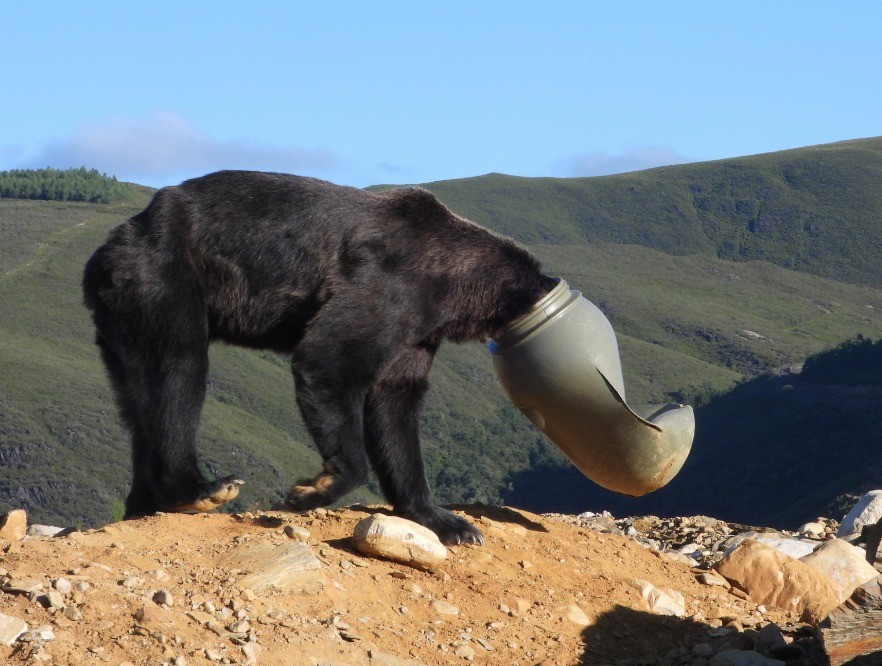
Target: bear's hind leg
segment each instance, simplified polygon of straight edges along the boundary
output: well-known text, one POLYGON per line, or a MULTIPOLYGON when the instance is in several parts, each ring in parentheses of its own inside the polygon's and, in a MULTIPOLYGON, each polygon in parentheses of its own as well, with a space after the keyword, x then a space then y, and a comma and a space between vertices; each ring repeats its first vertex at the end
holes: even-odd
MULTIPOLYGON (((122 420, 131 436, 132 450, 132 486, 126 501, 125 518, 133 518, 161 511, 208 511, 237 496, 242 481, 234 477, 207 481, 199 470, 196 448, 196 434, 204 396, 208 362, 206 335, 187 331, 186 326, 169 329, 167 319, 162 326, 151 327, 147 317, 108 311, 100 302, 95 308, 98 345, 112 385, 122 420)), ((200 331, 200 325, 194 322, 195 330, 200 331)))
POLYGON ((371 389, 365 404, 365 432, 368 455, 386 496, 398 513, 431 529, 443 543, 453 545, 464 543, 483 544, 483 538, 479 530, 466 520, 438 506, 429 488, 425 474, 419 438, 419 419, 424 395, 428 387, 428 375, 437 346, 425 345, 403 351, 386 366, 371 389))
POLYGON ((208 343, 205 338, 194 334, 189 341, 186 336, 172 337, 155 346, 148 355, 150 366, 144 376, 146 386, 140 406, 146 444, 142 451, 133 448, 133 463, 147 470, 145 483, 149 485, 158 509, 171 512, 207 512, 235 498, 243 481, 233 476, 208 481, 199 469, 197 450, 197 431, 205 396, 208 365, 207 349, 208 343))
POLYGON ((196 442, 196 435, 205 392, 205 379, 207 371, 207 345, 185 349, 177 348, 174 353, 157 347, 148 352, 140 351, 134 354, 138 360, 127 369, 109 373, 122 375, 122 390, 117 391, 122 412, 132 434, 132 456, 133 474, 132 487, 126 502, 126 519, 151 514, 158 510, 173 512, 205 512, 235 498, 243 481, 232 476, 207 481, 199 469, 196 442))

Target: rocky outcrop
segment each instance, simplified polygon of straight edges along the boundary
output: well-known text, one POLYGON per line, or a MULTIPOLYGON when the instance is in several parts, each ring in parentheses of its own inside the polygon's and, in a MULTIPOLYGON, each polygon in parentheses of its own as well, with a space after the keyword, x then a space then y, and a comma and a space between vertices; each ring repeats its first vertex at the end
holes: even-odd
POLYGON ((748 594, 751 600, 759 604, 770 604, 795 613, 805 622, 817 622, 839 603, 840 590, 836 584, 825 575, 803 563, 755 540, 746 540, 716 565, 716 570, 731 583, 748 594))

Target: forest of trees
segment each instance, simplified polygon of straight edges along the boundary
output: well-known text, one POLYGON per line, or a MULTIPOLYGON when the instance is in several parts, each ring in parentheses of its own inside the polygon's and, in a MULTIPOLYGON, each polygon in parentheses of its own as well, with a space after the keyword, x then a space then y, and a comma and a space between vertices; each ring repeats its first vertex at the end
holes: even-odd
POLYGON ((129 191, 129 186, 95 170, 81 167, 77 169, 58 170, 53 168, 0 171, 0 198, 7 198, 108 203, 125 199, 129 191))

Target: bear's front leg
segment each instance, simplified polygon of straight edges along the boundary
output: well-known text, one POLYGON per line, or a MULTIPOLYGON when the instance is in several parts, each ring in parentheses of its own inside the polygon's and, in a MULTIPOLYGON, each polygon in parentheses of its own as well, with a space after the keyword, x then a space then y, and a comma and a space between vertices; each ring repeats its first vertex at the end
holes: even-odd
MULTIPOLYGON (((301 342, 292 360, 297 400, 305 424, 323 460, 323 470, 311 479, 298 481, 289 491, 285 500, 286 507, 298 512, 329 505, 364 483, 367 477, 367 462, 364 445, 363 406, 373 368, 349 350, 341 350, 332 330, 325 332, 319 322, 315 322, 309 333, 301 342)), ((365 348, 365 356, 372 356, 365 348)))
POLYGON ((428 386, 428 375, 437 345, 426 343, 400 351, 383 369, 365 401, 365 440, 369 457, 385 494, 397 513, 430 529, 446 544, 484 544, 481 532, 466 520, 438 506, 433 497, 426 478, 419 439, 419 421, 423 398, 428 386))

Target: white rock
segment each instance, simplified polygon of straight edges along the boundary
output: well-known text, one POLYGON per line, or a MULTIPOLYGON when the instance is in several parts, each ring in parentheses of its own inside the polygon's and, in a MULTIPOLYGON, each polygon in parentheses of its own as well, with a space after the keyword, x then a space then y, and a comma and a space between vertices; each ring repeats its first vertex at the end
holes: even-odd
POLYGON ((13 645, 18 638, 28 630, 28 625, 23 621, 16 617, 10 616, 0 613, 0 644, 4 644, 9 646, 13 645))
POLYGON ((686 613, 685 608, 685 601, 681 593, 674 590, 663 591, 653 585, 649 582, 641 579, 633 579, 630 584, 636 589, 647 604, 649 611, 661 615, 670 615, 678 617, 685 617, 686 613))
POLYGON ((797 532, 807 534, 822 535, 825 530, 825 526, 822 522, 812 521, 814 522, 809 522, 802 525, 797 529, 797 532))
POLYGON ((795 559, 799 559, 813 552, 820 544, 813 540, 758 534, 754 535, 740 535, 733 540, 732 544, 726 550, 724 555, 728 555, 739 545, 745 540, 749 538, 761 543, 795 559))
POLYGON ((145 576, 146 575, 158 582, 162 583, 168 581, 170 577, 164 570, 160 569, 153 569, 145 572, 145 576))
POLYGON ((380 514, 375 514, 362 520, 354 528, 353 541, 355 546, 361 553, 389 558, 420 568, 432 569, 443 563, 447 556, 447 551, 434 532, 414 522, 402 518, 380 514))
POLYGON ((26 534, 29 536, 46 537, 52 537, 66 529, 61 527, 36 524, 28 526, 26 534))
POLYGON ((865 550, 854 546, 842 539, 830 539, 812 553, 802 558, 801 561, 831 578, 838 585, 842 592, 840 602, 844 602, 857 587, 875 578, 880 574, 875 569, 866 559, 865 550))
POLYGON ((877 523, 882 517, 882 490, 874 490, 863 495, 842 520, 837 536, 841 538, 860 533, 864 526, 877 523))
POLYGON ((436 612, 443 615, 458 615, 460 611, 457 607, 444 600, 436 600, 431 603, 432 609, 436 612))
POLYGON ((63 594, 67 594, 71 592, 73 588, 72 583, 68 579, 62 578, 58 578, 52 582, 52 586, 59 592, 63 594))
POLYGON ((559 613, 562 618, 580 627, 586 627, 591 624, 591 620, 583 610, 578 606, 574 604, 571 604, 557 609, 557 613, 559 613))
POLYGON ((26 632, 27 636, 30 636, 33 640, 50 641, 55 640, 56 636, 51 626, 47 625, 44 625, 36 629, 26 632))
POLYGON ((70 605, 65 608, 63 612, 64 617, 72 621, 79 621, 83 619, 82 612, 76 606, 70 605))
POLYGON ((301 541, 308 541, 310 537, 310 533, 308 529, 298 525, 286 525, 284 529, 284 534, 289 538, 301 541))

